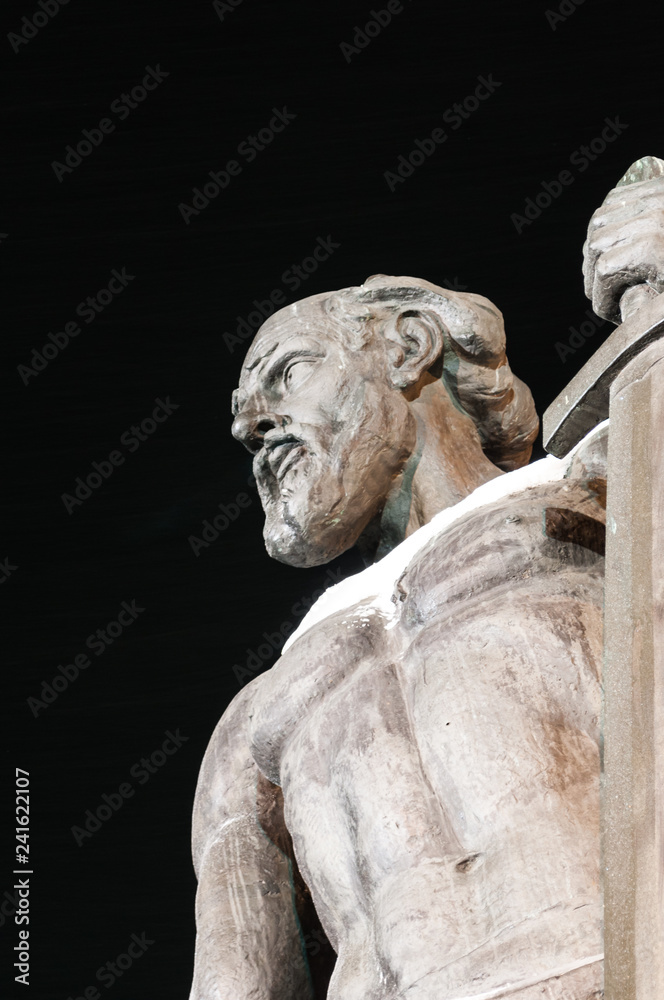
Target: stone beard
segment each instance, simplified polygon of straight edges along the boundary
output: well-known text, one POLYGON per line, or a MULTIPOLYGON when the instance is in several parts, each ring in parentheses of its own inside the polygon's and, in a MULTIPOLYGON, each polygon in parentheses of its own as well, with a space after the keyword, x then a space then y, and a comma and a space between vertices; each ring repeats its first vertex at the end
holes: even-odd
POLYGON ((315 331, 310 336, 296 338, 290 350, 305 352, 300 360, 292 362, 287 375, 291 388, 300 379, 307 379, 306 400, 316 401, 310 419, 293 417, 286 425, 277 427, 268 445, 256 461, 254 471, 266 517, 265 536, 267 550, 273 557, 297 565, 318 565, 329 561, 331 551, 344 551, 352 546, 379 510, 380 498, 386 495, 395 474, 402 469, 415 442, 416 422, 409 414, 395 413, 384 390, 384 380, 371 372, 363 353, 358 358, 363 363, 351 368, 341 363, 344 344, 331 340, 324 363, 315 331), (330 367, 338 369, 341 377, 333 383, 327 378, 330 367), (320 357, 320 361, 306 360, 307 353, 320 357), (352 521, 345 514, 349 507, 355 512, 352 521), (399 439, 405 417, 406 437, 399 439))

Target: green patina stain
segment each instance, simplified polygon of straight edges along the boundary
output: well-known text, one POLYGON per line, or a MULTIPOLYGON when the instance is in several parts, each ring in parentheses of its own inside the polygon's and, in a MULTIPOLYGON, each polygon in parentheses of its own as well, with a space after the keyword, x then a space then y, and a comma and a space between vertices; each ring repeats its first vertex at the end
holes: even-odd
POLYGON ((426 429, 419 416, 417 418, 417 434, 416 447, 407 461, 402 474, 402 482, 399 491, 386 502, 381 518, 380 539, 375 558, 375 562, 380 559, 405 539, 412 505, 412 488, 414 477, 421 458, 426 438, 426 429))

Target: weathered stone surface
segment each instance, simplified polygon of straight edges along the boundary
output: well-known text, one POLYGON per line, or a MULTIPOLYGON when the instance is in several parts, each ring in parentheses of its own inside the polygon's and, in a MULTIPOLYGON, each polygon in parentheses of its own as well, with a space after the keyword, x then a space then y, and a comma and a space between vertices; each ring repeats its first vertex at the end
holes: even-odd
POLYGON ((602 511, 589 490, 566 483, 539 488, 472 513, 426 545, 398 581, 393 594, 398 615, 390 626, 365 603, 341 612, 306 633, 256 686, 252 725, 253 754, 261 769, 282 785, 297 859, 339 958, 328 996, 451 998, 547 981, 555 971, 594 958, 594 987, 601 986, 601 923, 598 834, 602 557, 576 543, 550 539, 541 531, 547 509, 592 510, 601 525, 602 511))
MULTIPOLYGON (((595 548, 564 537, 564 525, 547 536, 547 510, 592 520, 601 536, 603 513, 601 439, 580 450, 571 467, 577 477, 528 487, 462 515, 420 549, 394 581, 391 619, 372 606, 372 594, 316 624, 296 640, 274 668, 244 689, 223 719, 208 752, 197 796, 197 827, 208 837, 237 837, 233 824, 225 827, 218 805, 229 797, 219 773, 238 770, 233 754, 244 760, 243 804, 233 806, 239 815, 259 817, 266 812, 261 780, 283 788, 284 814, 298 866, 338 958, 327 997, 402 997, 443 1000, 468 996, 540 997, 544 982, 551 997, 587 999, 601 988, 601 901, 599 887, 599 749, 602 559, 595 548)), ((237 996, 250 996, 256 983, 266 997, 314 996, 288 978, 276 988, 247 966, 244 981, 227 977, 227 939, 242 940, 244 920, 269 944, 277 928, 290 946, 290 956, 263 946, 266 974, 297 967, 302 943, 288 926, 288 916, 233 909, 223 896, 226 909, 212 919, 214 947, 201 958, 221 997, 231 985, 237 996)), ((274 815, 279 804, 272 796, 263 826, 288 856, 290 848, 274 815)), ((236 880, 244 864, 244 849, 255 859, 256 843, 237 845, 236 880)), ((267 842, 262 880, 273 879, 267 842)), ((315 928, 304 922, 301 936, 314 940, 315 928)), ((293 915, 297 906, 282 893, 281 904, 293 915)))
POLYGON ((253 452, 269 553, 291 565, 318 565, 357 544, 371 566, 328 592, 308 614, 275 667, 246 687, 226 712, 209 745, 196 795, 194 841, 199 878, 197 955, 192 1000, 508 1000, 598 1000, 603 994, 602 898, 600 872, 600 737, 605 511, 608 504, 606 824, 608 1000, 659 1000, 662 994, 661 718, 664 712, 661 678, 662 579, 656 554, 662 543, 662 354, 657 346, 634 358, 664 330, 664 175, 649 157, 632 169, 591 220, 584 267, 587 289, 599 314, 623 324, 551 411, 550 447, 561 454, 604 416, 612 380, 611 481, 606 483, 607 424, 588 435, 564 462, 551 457, 524 469, 538 425, 529 392, 507 365, 502 316, 487 299, 445 290, 418 279, 374 276, 361 287, 311 297, 270 317, 249 351, 234 400, 234 434, 253 452))
POLYGON ((664 291, 664 241, 662 237, 662 224, 664 212, 664 160, 648 155, 632 165, 606 197, 602 205, 591 218, 584 250, 584 273, 585 290, 596 314, 615 323, 623 321, 650 298, 664 291))
POLYGON ((371 560, 387 552, 439 511, 463 498, 479 484, 526 463, 539 425, 529 390, 512 373, 505 354, 505 337, 501 313, 482 296, 447 291, 419 279, 376 275, 359 287, 317 295, 278 311, 263 325, 247 356, 234 402, 234 434, 256 455, 254 469, 266 517, 265 544, 274 557, 294 565, 317 565, 358 543, 371 560))
POLYGON ((664 524, 664 467, 660 442, 664 405, 664 182, 664 161, 648 156, 634 163, 592 218, 584 253, 585 288, 598 312, 606 318, 623 321, 545 414, 545 442, 558 454, 595 420, 609 415, 611 425, 607 498, 608 526, 605 596, 605 688, 603 728, 602 865, 605 907, 606 1000, 655 1000, 664 994, 664 839, 662 828, 664 749, 664 705, 663 592, 661 558, 664 524))
POLYGON ((608 418, 611 385, 625 367, 644 350, 664 334, 664 293, 644 303, 637 313, 633 314, 610 335, 543 414, 543 439, 545 450, 561 458, 599 423, 608 418))
POLYGON ((601 346, 546 411, 543 420, 544 447, 560 458, 579 442, 595 425, 609 417, 609 395, 612 382, 629 362, 650 344, 660 338, 664 329, 664 216, 664 161, 650 155, 633 163, 591 218, 584 248, 583 272, 586 292, 599 316, 621 325, 601 346))
POLYGON ((608 494, 608 524, 605 634, 606 650, 603 868, 606 906, 607 996, 614 1000, 659 1000, 664 994, 664 782, 664 562, 664 449, 661 441, 664 424, 664 341, 651 345, 625 369, 612 388, 610 449, 611 486, 608 494))

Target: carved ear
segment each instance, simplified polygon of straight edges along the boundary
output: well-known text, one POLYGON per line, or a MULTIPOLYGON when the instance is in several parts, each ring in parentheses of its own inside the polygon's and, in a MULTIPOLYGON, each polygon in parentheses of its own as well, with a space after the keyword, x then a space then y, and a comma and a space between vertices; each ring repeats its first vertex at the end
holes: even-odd
POLYGON ((432 311, 405 308, 387 321, 384 330, 384 336, 388 346, 389 373, 393 386, 406 389, 416 384, 424 373, 437 366, 443 351, 443 326, 439 317, 432 311))

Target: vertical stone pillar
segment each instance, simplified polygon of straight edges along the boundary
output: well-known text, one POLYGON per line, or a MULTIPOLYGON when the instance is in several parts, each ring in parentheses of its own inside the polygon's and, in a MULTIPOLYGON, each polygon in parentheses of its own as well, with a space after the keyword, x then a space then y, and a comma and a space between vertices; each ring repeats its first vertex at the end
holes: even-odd
POLYGON ((611 387, 610 415, 605 604, 604 731, 602 791, 602 863, 605 909, 605 1000, 664 1000, 664 341, 656 341, 625 366, 611 387))

